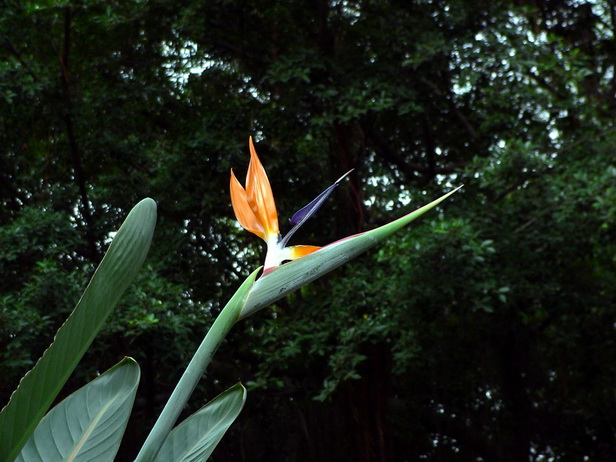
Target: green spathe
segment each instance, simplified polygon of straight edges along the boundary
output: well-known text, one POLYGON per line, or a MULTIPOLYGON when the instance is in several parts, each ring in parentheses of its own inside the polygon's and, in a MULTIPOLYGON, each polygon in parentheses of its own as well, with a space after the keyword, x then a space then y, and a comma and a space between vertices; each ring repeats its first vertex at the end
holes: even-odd
POLYGON ((462 187, 462 185, 432 202, 392 222, 378 228, 337 241, 311 254, 268 271, 261 278, 257 280, 252 288, 241 313, 240 318, 244 318, 265 307, 279 299, 347 262, 391 235, 440 203, 462 187))

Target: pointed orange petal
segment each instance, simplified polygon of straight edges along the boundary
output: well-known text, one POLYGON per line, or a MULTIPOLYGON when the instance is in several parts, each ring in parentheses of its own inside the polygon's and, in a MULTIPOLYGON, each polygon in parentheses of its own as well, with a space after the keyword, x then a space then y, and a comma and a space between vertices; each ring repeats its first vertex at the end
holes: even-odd
POLYGON ((322 248, 317 246, 303 245, 297 245, 289 247, 290 253, 290 260, 294 260, 307 255, 316 251, 322 248))
POLYGON ((279 229, 277 212, 274 198, 268 177, 258 157, 253 144, 252 137, 250 137, 249 143, 251 158, 249 165, 246 182, 246 187, 247 201, 254 213, 262 223, 268 236, 279 234, 279 229))
POLYGON ((243 228, 265 240, 266 240, 266 232, 264 227, 257 216, 255 214, 249 204, 246 192, 235 176, 231 169, 230 187, 232 206, 237 219, 243 228))

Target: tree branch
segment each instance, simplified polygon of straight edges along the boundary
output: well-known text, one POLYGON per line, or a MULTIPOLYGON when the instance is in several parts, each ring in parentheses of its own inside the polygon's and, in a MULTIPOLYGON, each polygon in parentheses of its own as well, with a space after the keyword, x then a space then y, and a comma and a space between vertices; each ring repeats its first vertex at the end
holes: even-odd
POLYGON ((385 137, 376 130, 371 128, 364 128, 365 133, 370 145, 379 156, 387 162, 397 167, 403 174, 409 178, 417 178, 417 174, 428 175, 435 174, 449 174, 453 173, 464 165, 451 163, 440 167, 409 162, 395 149, 389 144, 385 137))
POLYGON ((476 131, 473 126, 465 115, 461 111, 456 105, 452 96, 453 95, 445 95, 438 87, 435 83, 429 80, 423 76, 421 76, 420 81, 429 87, 437 95, 445 97, 449 104, 450 108, 466 130, 473 139, 478 139, 479 137, 476 131))
POLYGON ((71 23, 72 15, 70 7, 64 8, 64 35, 63 48, 59 57, 61 74, 61 80, 64 96, 65 111, 62 112, 62 118, 65 124, 72 160, 75 179, 80 193, 81 211, 85 224, 85 232, 88 243, 88 247, 91 259, 98 259, 98 251, 93 231, 93 223, 91 210, 84 170, 82 162, 82 153, 78 145, 75 134, 73 118, 73 106, 70 86, 69 69, 69 58, 71 42, 71 23))
POLYGON ((495 462, 512 462, 511 458, 504 454, 499 445, 491 441, 481 432, 463 423, 458 419, 449 415, 435 411, 437 410, 430 410, 429 422, 434 426, 435 433, 449 436, 459 442, 461 446, 469 448, 482 456, 486 461, 495 462))

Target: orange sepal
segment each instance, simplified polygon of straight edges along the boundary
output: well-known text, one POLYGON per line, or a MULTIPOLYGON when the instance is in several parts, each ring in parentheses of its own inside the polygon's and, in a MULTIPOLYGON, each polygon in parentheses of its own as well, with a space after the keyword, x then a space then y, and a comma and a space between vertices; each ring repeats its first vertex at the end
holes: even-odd
POLYGON ((290 253, 290 259, 294 260, 303 257, 316 251, 322 248, 318 246, 304 245, 297 245, 289 247, 290 253))
POLYGON ((265 170, 258 157, 250 136, 249 143, 251 158, 248 169, 246 183, 246 190, 247 200, 253 212, 264 227, 266 236, 279 235, 278 217, 274 198, 270 184, 265 170))
POLYGON ((264 227, 250 205, 246 190, 243 188, 237 179, 232 170, 231 169, 230 188, 232 205, 236 218, 244 229, 260 237, 261 239, 266 240, 266 231, 264 227))

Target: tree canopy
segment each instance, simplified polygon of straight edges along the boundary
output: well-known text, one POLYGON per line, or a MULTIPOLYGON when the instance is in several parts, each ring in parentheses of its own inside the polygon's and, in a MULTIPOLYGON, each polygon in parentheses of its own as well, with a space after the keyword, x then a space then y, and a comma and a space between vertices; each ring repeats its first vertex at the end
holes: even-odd
POLYGON ((250 389, 246 408, 212 458, 217 461, 415 461, 615 460, 616 302, 616 9, 609 1, 315 0, 138 1, 4 0, 0 20, 0 402, 4 405, 23 374, 33 365, 69 313, 123 217, 138 200, 149 195, 158 202, 159 222, 146 266, 68 384, 66 395, 128 354, 142 365, 143 380, 120 460, 131 459, 215 315, 244 278, 263 261, 263 244, 236 224, 229 198, 229 170, 243 177, 248 163, 248 137, 252 135, 273 187, 281 223, 349 169, 355 169, 292 241, 317 246, 383 224, 463 183, 463 189, 434 211, 368 254, 237 325, 198 389, 193 410, 240 378, 250 389))

